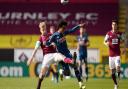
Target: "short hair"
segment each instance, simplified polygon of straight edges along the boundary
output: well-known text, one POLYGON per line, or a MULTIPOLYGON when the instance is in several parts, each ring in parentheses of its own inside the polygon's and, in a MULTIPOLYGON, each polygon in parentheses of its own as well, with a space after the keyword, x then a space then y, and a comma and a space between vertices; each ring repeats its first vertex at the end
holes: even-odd
POLYGON ((39 23, 39 27, 43 25, 44 26, 45 25, 46 27, 46 23, 47 22, 43 21, 39 23))
POLYGON ((67 26, 67 22, 63 20, 61 20, 58 25, 58 28, 60 28, 64 26, 67 26))
POLYGON ((116 22, 114 23, 118 24, 118 21, 115 19, 113 19, 112 22, 116 22))

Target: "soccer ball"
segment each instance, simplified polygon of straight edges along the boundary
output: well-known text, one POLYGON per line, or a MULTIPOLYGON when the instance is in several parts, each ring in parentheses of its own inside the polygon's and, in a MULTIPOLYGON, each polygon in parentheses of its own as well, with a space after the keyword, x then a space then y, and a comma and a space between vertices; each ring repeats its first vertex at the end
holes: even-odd
POLYGON ((70 1, 68 0, 60 0, 61 4, 65 5, 66 4, 70 1))

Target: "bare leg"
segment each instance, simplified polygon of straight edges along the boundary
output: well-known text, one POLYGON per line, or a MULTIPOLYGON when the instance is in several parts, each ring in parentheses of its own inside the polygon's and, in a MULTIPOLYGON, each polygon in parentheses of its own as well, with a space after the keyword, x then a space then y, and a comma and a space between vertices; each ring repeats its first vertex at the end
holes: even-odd
POLYGON ((44 67, 43 69, 42 67, 40 74, 39 73, 39 78, 38 82, 37 89, 40 89, 41 85, 41 83, 43 80, 48 69, 48 67, 44 67))

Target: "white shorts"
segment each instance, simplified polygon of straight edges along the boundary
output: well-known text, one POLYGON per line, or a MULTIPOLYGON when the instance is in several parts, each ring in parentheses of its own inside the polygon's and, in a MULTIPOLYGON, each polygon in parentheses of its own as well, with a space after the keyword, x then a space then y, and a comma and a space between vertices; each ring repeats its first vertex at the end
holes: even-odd
POLYGON ((109 65, 110 69, 116 69, 118 65, 119 67, 121 65, 120 62, 120 56, 115 56, 117 57, 109 57, 109 65))
POLYGON ((51 64, 56 63, 60 61, 63 61, 66 57, 60 53, 49 53, 45 55, 44 56, 42 63, 42 68, 45 67, 49 67, 51 64))

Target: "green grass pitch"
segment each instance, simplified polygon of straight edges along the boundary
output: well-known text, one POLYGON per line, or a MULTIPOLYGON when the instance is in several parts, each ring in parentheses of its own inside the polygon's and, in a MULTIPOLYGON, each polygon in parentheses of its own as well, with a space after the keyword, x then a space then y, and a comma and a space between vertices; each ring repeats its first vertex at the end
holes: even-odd
MULTIPOLYGON (((0 78, 0 89, 36 89, 36 85, 37 85, 38 78, 0 78)), ((75 79, 77 78, 65 79, 64 80, 59 82, 60 83, 56 83, 52 81, 51 82, 51 78, 44 78, 46 79, 42 82, 42 86, 41 89, 79 89, 77 80, 75 79)), ((86 82, 86 89, 114 89, 113 87, 113 83, 111 79, 94 79, 92 78, 87 81, 89 82, 86 82)), ((128 79, 122 79, 119 84, 119 89, 128 89, 128 79)))

